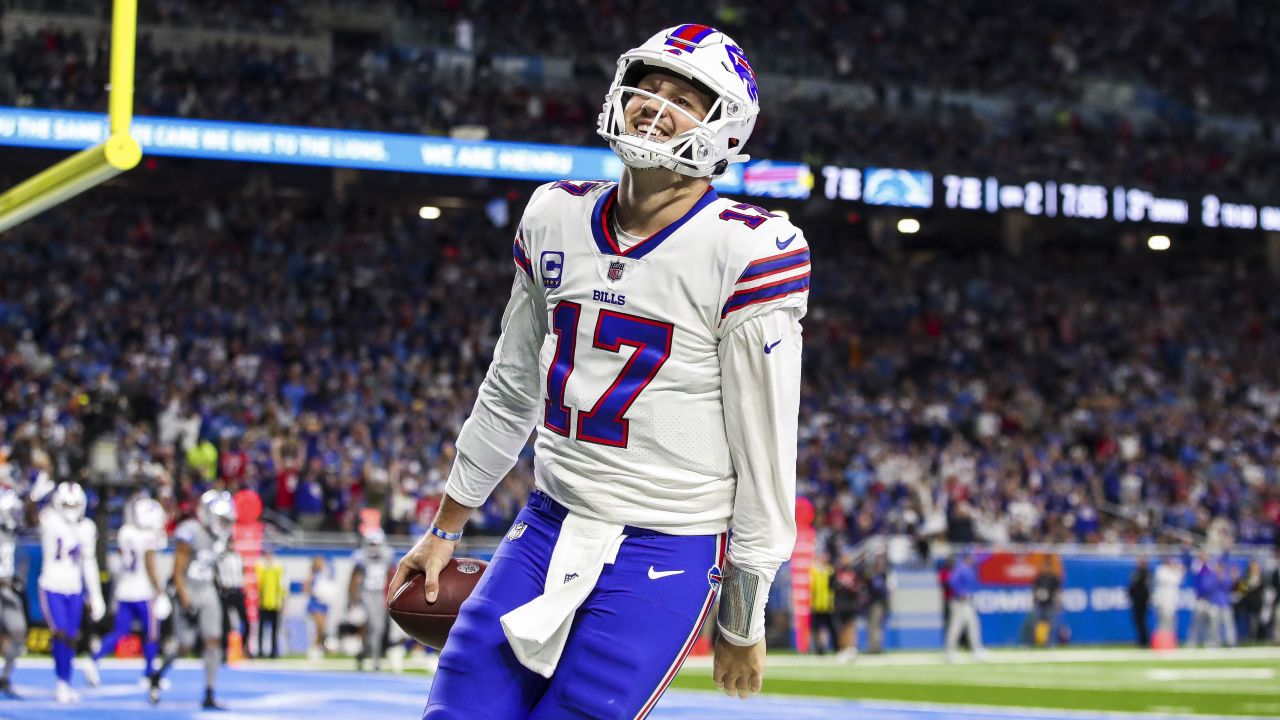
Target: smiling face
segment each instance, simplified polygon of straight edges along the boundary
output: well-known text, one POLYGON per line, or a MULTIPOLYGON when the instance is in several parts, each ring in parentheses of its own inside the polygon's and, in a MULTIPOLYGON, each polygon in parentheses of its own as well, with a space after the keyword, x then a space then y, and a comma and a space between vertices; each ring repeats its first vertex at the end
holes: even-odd
POLYGON ((685 79, 663 73, 652 72, 644 76, 635 86, 669 101, 675 107, 685 111, 690 115, 668 108, 659 115, 662 104, 659 100, 639 94, 632 94, 627 101, 624 109, 628 133, 644 136, 652 129, 651 141, 662 143, 695 127, 695 123, 688 115, 701 119, 705 118, 711 106, 712 98, 685 79))

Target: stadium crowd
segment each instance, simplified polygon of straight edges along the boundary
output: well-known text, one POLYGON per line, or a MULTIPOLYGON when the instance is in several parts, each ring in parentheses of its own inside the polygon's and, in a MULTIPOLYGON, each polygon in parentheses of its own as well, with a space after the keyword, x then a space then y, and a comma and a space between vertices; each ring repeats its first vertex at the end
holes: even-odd
MULTIPOLYGON (((1235 133, 1198 119, 1223 112, 1275 121, 1275 100, 1262 90, 1275 74, 1275 55, 1255 36, 1280 21, 1265 9, 1177 2, 1163 10, 1085 3, 984 14, 983 3, 899 3, 861 8, 834 0, 779 7, 755 2, 721 4, 714 18, 750 46, 759 70, 865 83, 873 89, 861 99, 805 96, 762 79, 764 114, 751 144, 756 156, 832 164, 922 167, 965 174, 1145 185, 1162 191, 1213 191, 1260 196, 1280 181, 1280 149, 1270 122, 1258 133, 1235 133), (1118 79, 1160 89, 1130 111, 1079 111, 1086 79, 1118 79), (954 95, 978 92, 1006 106, 984 113, 954 95), (1196 52, 1170 51, 1186 45, 1184 20, 1197 18, 1196 52)), ((144 33, 139 46, 137 108, 139 113, 441 135, 467 128, 497 139, 595 145, 594 124, 607 78, 599 56, 613 57, 640 19, 656 28, 689 17, 682 4, 618 3, 587 14, 571 4, 529 1, 512 4, 400 2, 400 14, 438 28, 470 27, 447 33, 472 61, 458 64, 456 47, 441 55, 429 47, 334 45, 331 65, 295 49, 272 49, 256 43, 196 45, 178 52, 156 49, 144 33), (501 72, 494 58, 521 54, 574 59, 574 82, 553 84, 501 72)), ((26 106, 103 111, 105 107, 106 40, 47 30, 8 38, 0 62, 0 95, 26 106)), ((235 3, 213 13, 179 1, 161 5, 166 23, 219 27, 240 16, 245 30, 306 27, 285 19, 301 10, 292 4, 235 3)))
MULTIPOLYGON (((454 211, 434 223, 396 214, 389 208, 283 202, 247 189, 243 197, 137 202, 108 199, 109 190, 21 226, 0 247, 0 431, 10 483, 22 484, 41 466, 63 475, 86 472, 94 439, 114 438, 125 478, 158 487, 178 515, 211 483, 258 491, 269 510, 308 529, 353 529, 360 508, 380 509, 390 532, 420 532, 434 510, 450 465, 454 439, 488 363, 512 272, 507 234, 478 212, 454 211)), ((1274 544, 1280 527, 1280 380, 1270 359, 1280 348, 1280 307, 1252 269, 1226 262, 1175 275, 1079 253, 1013 263, 992 257, 917 257, 908 273, 898 261, 842 239, 836 228, 812 227, 815 262, 801 421, 799 491, 815 501, 820 537, 840 549, 880 532, 963 542, 1042 541, 1101 543, 1173 541, 1216 533, 1249 544, 1274 544)), ((526 456, 480 513, 473 532, 502 533, 532 485, 526 456)))
MULTIPOLYGON (((1139 0, 1123 3, 1054 1, 1012 8, 992 0, 918 0, 868 4, 837 0, 813 0, 784 4, 760 0, 722 0, 713 4, 641 0, 602 3, 527 0, 499 3, 459 0, 386 0, 359 4, 343 0, 202 3, 191 0, 158 0, 140 7, 143 24, 228 28, 246 32, 299 33, 322 31, 313 18, 334 9, 385 9, 398 23, 417 23, 429 38, 485 55, 614 56, 634 40, 636 29, 705 21, 748 43, 758 71, 949 88, 953 90, 1079 98, 1085 79, 1114 79, 1150 88, 1185 110, 1278 118, 1280 108, 1268 85, 1280 70, 1270 39, 1280 19, 1275 7, 1266 3, 1139 0)), ((84 14, 100 14, 102 6, 89 0, 9 0, 15 7, 84 14)))

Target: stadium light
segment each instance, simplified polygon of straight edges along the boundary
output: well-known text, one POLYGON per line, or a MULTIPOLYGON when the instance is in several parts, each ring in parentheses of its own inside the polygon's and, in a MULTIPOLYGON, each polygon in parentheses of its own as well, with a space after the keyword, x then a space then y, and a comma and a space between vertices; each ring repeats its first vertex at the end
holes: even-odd
POLYGON ((911 218, 903 218, 898 221, 897 226, 898 232, 904 234, 916 234, 921 228, 921 224, 917 219, 911 218))
POLYGON ((1148 248, 1154 251, 1163 251, 1168 250, 1171 246, 1171 241, 1169 237, 1165 235, 1153 235, 1148 238, 1147 243, 1148 248))
POLYGON ((426 220, 433 220, 438 219, 441 215, 441 211, 439 207, 433 206, 422 206, 419 210, 418 214, 421 219, 426 220))

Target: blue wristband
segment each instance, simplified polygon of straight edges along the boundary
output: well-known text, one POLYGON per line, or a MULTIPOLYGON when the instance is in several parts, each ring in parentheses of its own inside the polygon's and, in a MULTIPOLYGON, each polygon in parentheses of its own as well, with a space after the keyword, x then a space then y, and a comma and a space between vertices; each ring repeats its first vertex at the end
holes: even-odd
POLYGON ((463 537, 463 532, 448 532, 441 529, 433 524, 428 531, 433 535, 448 541, 455 542, 459 541, 463 537))

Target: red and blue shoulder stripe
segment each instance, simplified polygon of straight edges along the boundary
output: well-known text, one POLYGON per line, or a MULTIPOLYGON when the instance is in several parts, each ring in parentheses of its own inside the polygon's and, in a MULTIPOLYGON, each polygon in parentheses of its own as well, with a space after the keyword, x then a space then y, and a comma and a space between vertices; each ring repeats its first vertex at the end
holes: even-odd
POLYGON ((522 234, 519 230, 513 243, 513 251, 514 261, 517 267, 521 269, 530 279, 533 279, 532 267, 525 249, 522 234))

